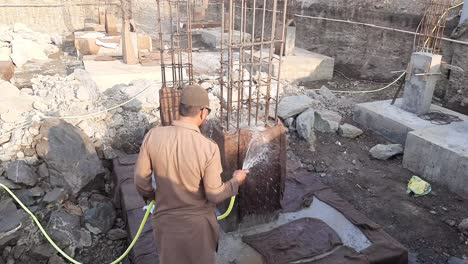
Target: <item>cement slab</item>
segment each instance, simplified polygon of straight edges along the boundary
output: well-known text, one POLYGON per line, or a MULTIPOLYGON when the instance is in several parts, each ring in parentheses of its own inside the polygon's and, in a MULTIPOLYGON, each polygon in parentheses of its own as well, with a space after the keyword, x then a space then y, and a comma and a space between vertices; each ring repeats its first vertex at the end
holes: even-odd
MULTIPOLYGON (((441 126, 429 121, 422 119, 415 114, 401 109, 402 99, 398 99, 394 105, 391 105, 391 100, 380 101, 358 104, 354 110, 354 121, 358 123, 365 128, 369 129, 383 136, 392 142, 404 145, 407 139, 407 134, 412 131, 441 126)), ((431 111, 437 111, 456 116, 463 120, 468 120, 468 116, 450 110, 436 105, 431 105, 431 111)))
MULTIPOLYGON (((306 49, 295 48, 293 55, 286 56, 282 57, 281 72, 281 79, 290 82, 302 82, 322 80, 330 80, 333 78, 334 68, 334 58, 305 50, 306 49)), ((262 72, 268 72, 268 66, 269 54, 268 50, 264 50, 262 56, 260 56, 260 51, 254 52, 254 61, 258 63, 262 58, 263 62, 262 72)), ((274 54, 273 67, 272 71, 274 77, 278 77, 279 63, 279 56, 274 54)), ((245 51, 246 61, 250 61, 251 59, 250 51, 245 51)), ((254 71, 259 71, 259 66, 254 67, 254 71)))
POLYGON ((436 182, 447 186, 453 191, 467 198, 468 196, 468 121, 454 123, 444 126, 437 126, 425 129, 415 131, 408 133, 403 161, 403 166, 431 182, 436 182))
POLYGON ((161 66, 127 65, 120 60, 114 61, 104 61, 84 60, 83 62, 86 70, 88 71, 100 90, 102 92, 118 84, 128 84, 134 80, 145 79, 161 82, 161 66))
MULTIPOLYGON (((205 44, 212 48, 220 48, 221 46, 221 37, 223 37, 223 41, 225 45, 229 43, 229 34, 227 33, 221 33, 222 29, 220 27, 218 28, 212 28, 200 29, 193 32, 201 34, 202 40, 205 44)), ((235 30, 234 32, 233 30, 232 41, 235 44, 239 44, 241 41, 241 35, 242 35, 240 31, 235 30)), ((248 42, 250 42, 251 38, 251 34, 247 33, 244 33, 245 40, 243 41, 248 42)))

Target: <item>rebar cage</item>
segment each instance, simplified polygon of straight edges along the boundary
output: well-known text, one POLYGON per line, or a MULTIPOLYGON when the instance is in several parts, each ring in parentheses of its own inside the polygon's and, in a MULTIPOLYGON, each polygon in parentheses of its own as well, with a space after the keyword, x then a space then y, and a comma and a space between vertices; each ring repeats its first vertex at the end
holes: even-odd
POLYGON ((435 54, 441 54, 441 44, 445 29, 448 15, 451 8, 450 0, 428 0, 426 4, 424 16, 418 29, 419 34, 417 38, 417 52, 425 52, 435 54))
POLYGON ((179 89, 185 85, 193 83, 192 45, 192 21, 194 4, 193 0, 156 0, 157 4, 157 22, 159 41, 158 49, 160 54, 162 81, 162 87, 167 87, 179 89))
POLYGON ((277 108, 281 86, 280 80, 282 57, 276 54, 283 54, 285 39, 285 27, 287 15, 287 8, 288 0, 228 0, 222 2, 222 10, 226 10, 226 15, 222 17, 221 37, 221 60, 220 97, 221 105, 220 118, 223 128, 228 131, 235 128, 258 126, 273 126, 277 124, 277 108))

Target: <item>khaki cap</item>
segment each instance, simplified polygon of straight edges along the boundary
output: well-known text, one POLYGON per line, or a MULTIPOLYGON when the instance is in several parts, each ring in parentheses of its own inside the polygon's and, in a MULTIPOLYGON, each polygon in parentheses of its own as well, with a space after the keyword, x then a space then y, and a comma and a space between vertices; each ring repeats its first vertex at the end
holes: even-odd
POLYGON ((207 91, 200 86, 195 84, 193 85, 189 85, 184 88, 182 92, 181 99, 181 103, 188 106, 203 107, 209 108, 209 97, 207 91))

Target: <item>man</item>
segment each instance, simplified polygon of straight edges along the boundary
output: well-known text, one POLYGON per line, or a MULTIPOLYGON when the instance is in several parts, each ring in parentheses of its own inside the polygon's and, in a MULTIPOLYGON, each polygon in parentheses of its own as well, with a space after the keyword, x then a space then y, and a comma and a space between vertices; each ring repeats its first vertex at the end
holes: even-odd
POLYGON ((245 182, 248 172, 244 170, 236 171, 230 181, 223 183, 220 175, 222 171, 219 148, 215 143, 201 134, 199 128, 205 121, 210 112, 208 94, 204 89, 197 85, 189 85, 182 91, 180 109, 180 119, 173 122, 173 126, 154 128, 148 132, 142 145, 136 166, 135 183, 138 190, 144 197, 155 200, 156 208, 152 218, 154 232, 161 264, 189 264, 193 263, 214 264, 219 234, 219 226, 216 219, 215 210, 215 205, 232 196, 237 195, 239 186, 245 182), (152 187, 152 171, 155 175, 157 187, 155 192, 152 187))

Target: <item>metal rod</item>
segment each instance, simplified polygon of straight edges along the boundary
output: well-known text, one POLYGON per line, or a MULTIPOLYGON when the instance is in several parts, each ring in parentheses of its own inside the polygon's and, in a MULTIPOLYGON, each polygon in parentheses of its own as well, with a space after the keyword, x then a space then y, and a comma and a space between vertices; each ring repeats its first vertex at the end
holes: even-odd
POLYGON ((277 1, 273 1, 273 15, 271 25, 271 41, 269 57, 269 71, 267 91, 266 90, 267 95, 267 99, 265 109, 265 124, 269 123, 268 122, 270 107, 271 83, 271 76, 273 72, 273 69, 272 58, 274 54, 274 50, 275 48, 273 42, 275 38, 276 22, 277 12, 276 14, 277 6, 277 1))
MULTIPOLYGON (((263 45, 261 42, 260 46, 259 59, 259 71, 257 84, 261 82, 263 65, 263 45)), ((263 41, 265 34, 265 24, 266 12, 266 8, 267 0, 264 0, 263 5, 262 25, 261 34, 261 41, 263 41)), ((256 115, 255 120, 255 125, 258 125, 259 109, 259 101, 260 89, 257 89, 256 115)))
POLYGON ((276 123, 278 120, 278 109, 279 95, 281 87, 281 81, 280 83, 281 77, 281 71, 283 59, 282 58, 284 53, 285 43, 287 24, 286 26, 287 8, 288 0, 284 0, 283 13, 283 21, 282 40, 280 50, 280 60, 278 64, 278 72, 277 76, 278 80, 277 82, 276 97, 275 114, 274 117, 276 123))
POLYGON ((221 61, 220 68, 221 73, 220 76, 220 93, 221 101, 220 99, 221 104, 220 111, 220 124, 223 124, 223 106, 224 94, 223 92, 225 84, 224 79, 224 40, 225 22, 226 24, 225 17, 225 3, 226 2, 222 1, 221 8, 222 12, 221 21, 222 21, 221 26, 221 36, 220 53, 220 57, 221 61))
MULTIPOLYGON (((251 45, 251 49, 250 68, 250 73, 249 88, 249 92, 248 113, 248 126, 251 126, 251 114, 252 108, 251 110, 252 102, 252 88, 253 82, 254 62, 254 54, 255 48, 254 50, 254 45, 251 45)), ((256 15, 256 0, 254 0, 253 3, 253 15, 251 37, 252 44, 255 40, 255 35, 256 15)), ((258 90, 259 86, 257 86, 258 90)))

